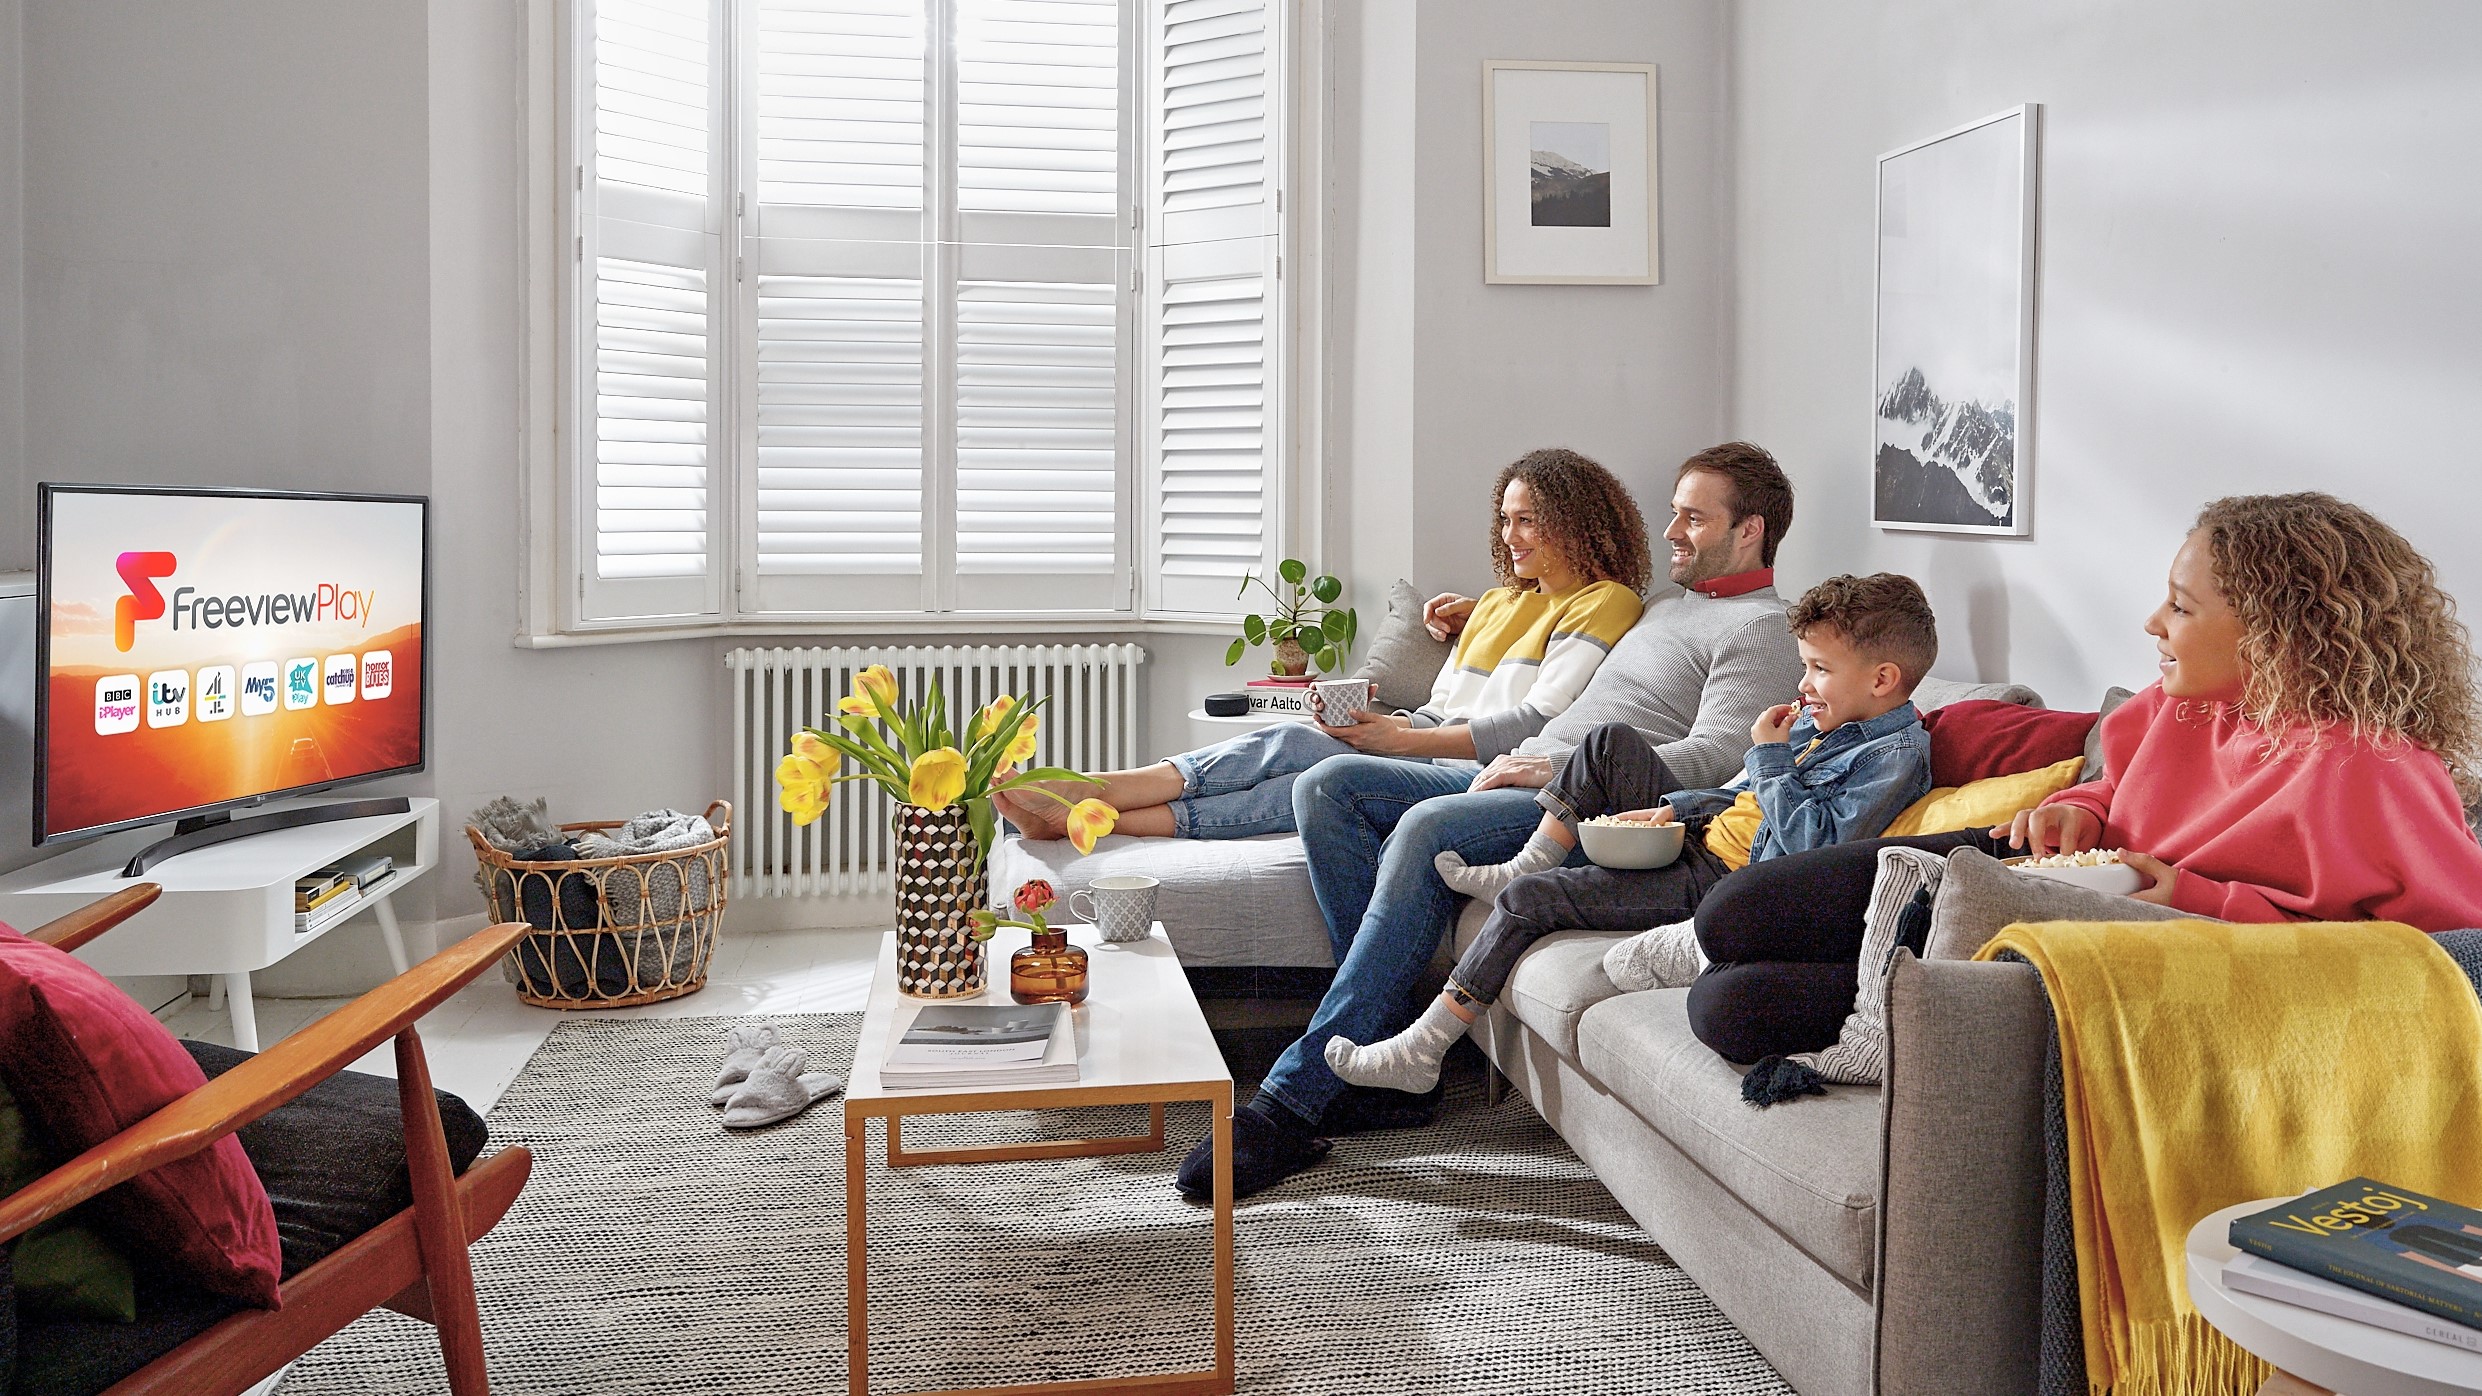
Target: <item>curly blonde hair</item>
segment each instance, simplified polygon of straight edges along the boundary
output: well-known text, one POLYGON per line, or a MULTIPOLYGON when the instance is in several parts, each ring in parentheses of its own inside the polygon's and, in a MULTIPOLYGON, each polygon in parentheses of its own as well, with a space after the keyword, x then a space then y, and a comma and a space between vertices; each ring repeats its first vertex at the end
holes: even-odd
POLYGON ((1539 582, 1516 577, 1499 518, 1507 486, 1520 478, 1528 485, 1538 523, 1546 539, 1583 582, 1616 581, 1643 597, 1652 576, 1647 530, 1641 511, 1627 487, 1603 465, 1563 447, 1533 450, 1502 470, 1494 484, 1489 546, 1492 565, 1498 586, 1537 590, 1539 582))
POLYGON ((2396 531, 2367 511, 2323 492, 2227 497, 2206 505, 2195 526, 2206 538, 2217 585, 2242 624, 2241 652, 2249 670, 2242 697, 2244 716, 2276 737, 2278 749, 2302 743, 2311 724, 2346 723, 2357 740, 2410 741, 2442 758, 2468 805, 2482 792, 2482 710, 2477 709, 2475 658, 2469 634, 2429 560, 2396 531))

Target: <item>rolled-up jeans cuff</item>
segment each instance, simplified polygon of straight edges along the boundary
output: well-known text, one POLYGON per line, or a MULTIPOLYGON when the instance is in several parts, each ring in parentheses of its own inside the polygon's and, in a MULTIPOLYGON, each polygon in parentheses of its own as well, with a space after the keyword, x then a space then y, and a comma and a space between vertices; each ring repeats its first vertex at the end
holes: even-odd
POLYGON ((1553 818, 1574 832, 1581 821, 1573 809, 1555 790, 1548 786, 1539 790, 1535 802, 1553 818))
POLYGON ((1201 776, 1196 753, 1184 752, 1165 758, 1166 764, 1172 765, 1183 781, 1183 799, 1193 796, 1199 791, 1201 776))

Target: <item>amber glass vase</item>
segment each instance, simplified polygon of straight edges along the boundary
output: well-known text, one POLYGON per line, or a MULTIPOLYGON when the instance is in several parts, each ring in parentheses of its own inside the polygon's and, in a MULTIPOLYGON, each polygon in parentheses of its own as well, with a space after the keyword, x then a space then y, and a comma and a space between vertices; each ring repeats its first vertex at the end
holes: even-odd
POLYGON ((1063 1002, 1076 1006, 1087 997, 1089 981, 1088 953, 1082 948, 1070 945, 1064 930, 1049 929, 1033 933, 1030 945, 1013 953, 1010 963, 1010 994, 1020 1004, 1063 1002))

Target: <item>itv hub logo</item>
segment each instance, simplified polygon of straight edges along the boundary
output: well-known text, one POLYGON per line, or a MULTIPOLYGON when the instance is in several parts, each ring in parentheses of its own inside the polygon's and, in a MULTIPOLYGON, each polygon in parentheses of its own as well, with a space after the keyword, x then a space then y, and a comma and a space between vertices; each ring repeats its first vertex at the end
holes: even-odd
POLYGON ((129 594, 116 600, 114 634, 117 651, 127 654, 135 645, 137 622, 169 618, 173 631, 356 621, 367 630, 375 603, 375 589, 356 590, 333 582, 322 582, 305 591, 208 595, 189 585, 175 588, 169 602, 156 583, 171 577, 179 565, 173 552, 149 551, 119 553, 114 566, 129 594))
POLYGON ((394 658, 388 649, 362 652, 210 666, 195 671, 176 669, 106 676, 95 681, 94 716, 97 735, 118 735, 136 730, 142 724, 154 728, 267 716, 281 710, 294 711, 390 698, 393 692, 394 658))

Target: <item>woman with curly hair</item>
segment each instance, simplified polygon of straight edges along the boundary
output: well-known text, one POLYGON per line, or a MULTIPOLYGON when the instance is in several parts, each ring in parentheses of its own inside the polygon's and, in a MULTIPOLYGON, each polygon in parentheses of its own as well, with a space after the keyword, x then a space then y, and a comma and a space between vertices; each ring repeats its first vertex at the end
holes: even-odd
POLYGON ((2144 625, 2159 650, 2161 679, 2102 720, 2103 776, 2061 792, 1993 830, 1853 843, 1756 865, 1722 880, 1699 911, 1692 944, 1671 927, 1638 938, 1624 988, 1690 983, 1689 1019, 1700 1040, 1736 1062, 1817 1050, 1835 1042, 1854 998, 1862 924, 1881 846, 2046 854, 2111 848, 2148 880, 2136 898, 2204 916, 2244 922, 2386 919, 2434 932, 2482 925, 2482 848, 2465 819, 2482 745, 2473 648, 2431 564, 2400 534, 2365 510, 2322 493, 2231 497, 2208 504, 2171 563, 2166 598, 2144 625))
MULTIPOLYGON (((1100 798, 1120 811, 1118 833, 1227 840, 1295 829, 1290 787, 1297 776, 1331 755, 1356 752, 1446 763, 1474 761, 1476 746, 1465 724, 1481 716, 1519 712, 1535 727, 1564 710, 1580 693, 1608 651, 1639 619, 1652 564, 1642 515, 1625 486, 1604 467, 1571 450, 1534 450, 1503 470, 1494 484, 1490 552, 1498 584, 1475 602, 1427 703, 1411 715, 1360 711, 1355 724, 1338 728, 1286 721, 1142 768, 1104 774, 1102 789, 1082 788, 1075 795, 1100 798)), ((1058 838, 1065 830, 1058 813, 1036 801, 999 797, 1002 811, 1029 839, 1058 838)), ((1435 635, 1445 636, 1447 623, 1428 615, 1435 635)))

